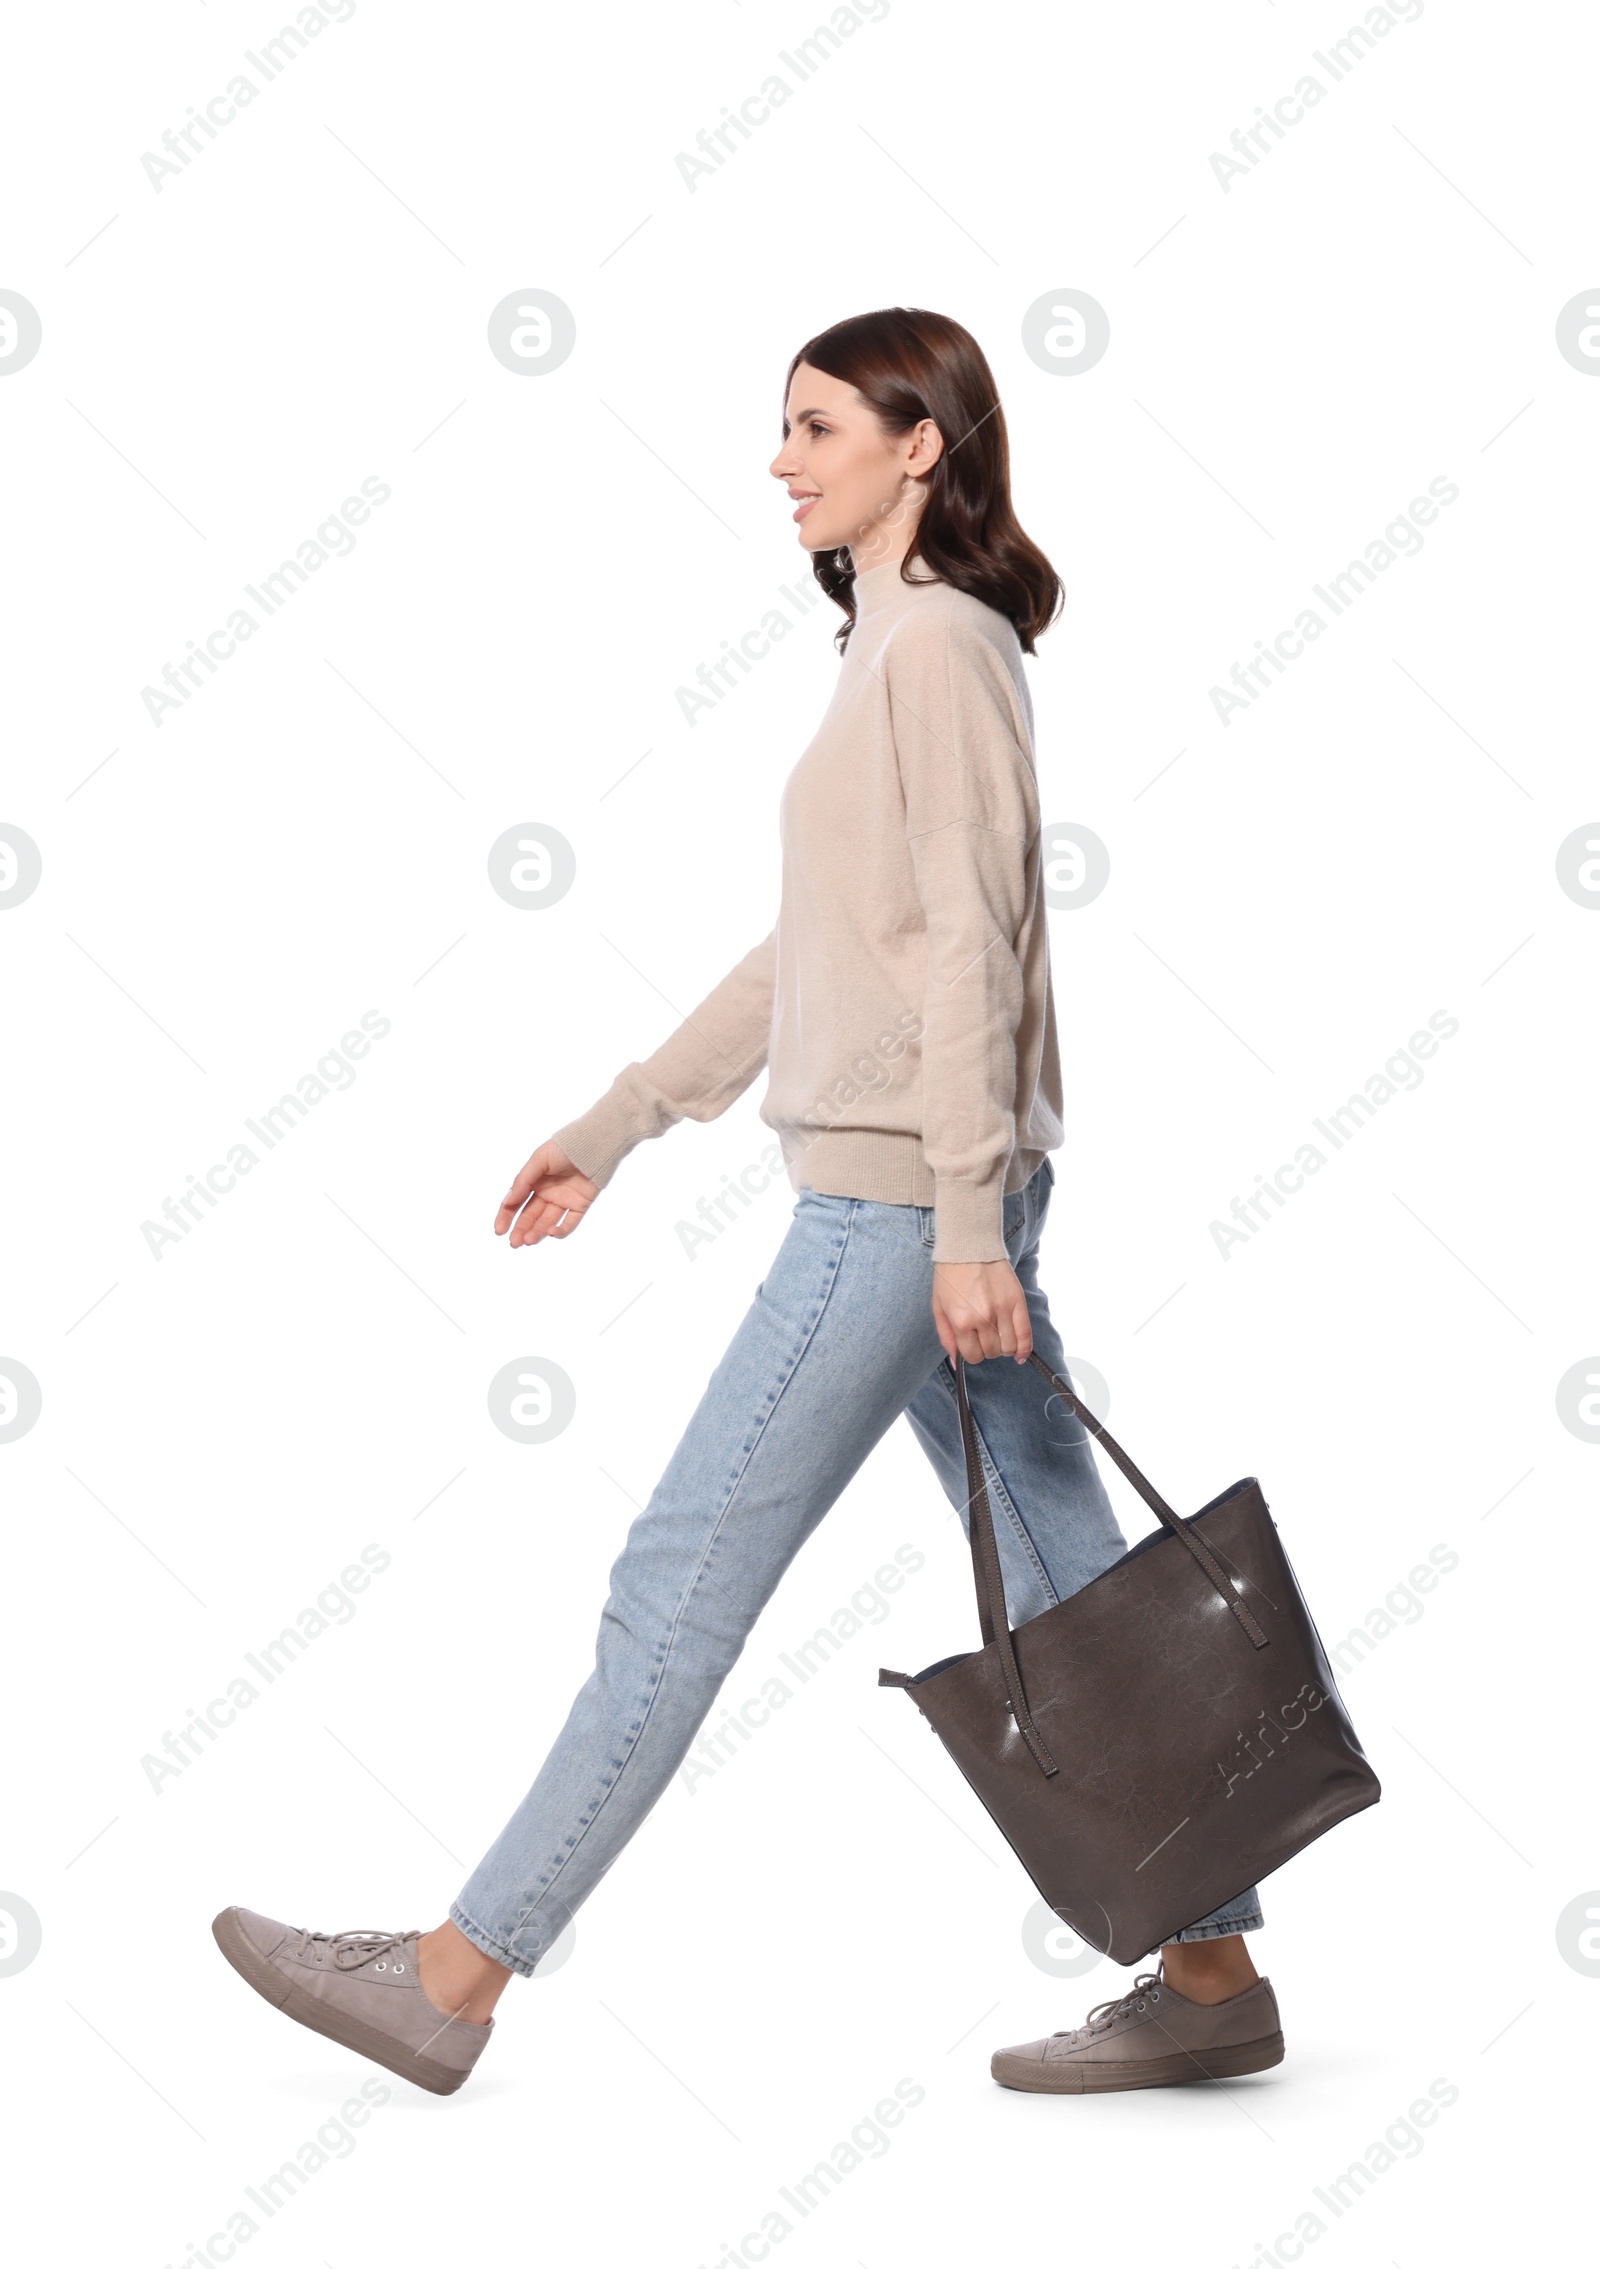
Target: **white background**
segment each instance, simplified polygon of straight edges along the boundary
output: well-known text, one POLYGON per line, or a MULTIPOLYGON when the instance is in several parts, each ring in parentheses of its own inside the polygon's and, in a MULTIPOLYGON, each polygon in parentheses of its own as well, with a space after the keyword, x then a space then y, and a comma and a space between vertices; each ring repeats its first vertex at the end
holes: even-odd
POLYGON ((0 923, 10 1101, 0 1354, 40 1381, 40 1419, 3 1448, 8 1796, 1 1890, 41 1917, 39 1956, 0 1983, 9 2199, 35 2259, 176 2265, 352 2095, 370 2067, 273 2016, 223 1965, 206 1926, 231 1901, 321 1928, 431 1926, 527 1784, 588 1666, 606 1572, 788 1222, 781 1185, 691 1262, 675 1225, 766 1145, 755 1087, 723 1120, 635 1154, 574 1240, 512 1255, 489 1227, 512 1170, 765 933, 776 907, 775 799, 837 669, 824 605, 691 729, 674 696, 806 566, 769 464, 788 356, 826 323, 890 302, 940 308, 975 331, 1003 390, 1020 512, 1069 594, 1032 670, 1045 810, 1108 845, 1108 888, 1052 923, 1069 1117, 1044 1265, 1066 1347, 1109 1382, 1111 1427, 1182 1508, 1258 1472, 1330 1644, 1443 1544, 1460 1562, 1341 1682, 1385 1798, 1268 1882, 1256 1955, 1282 2001, 1287 2062, 1230 2086, 1066 2101, 998 2090, 989 2050, 1076 2022, 1130 1973, 1049 1974, 1023 1945, 1033 1890, 906 1700, 873 1682, 977 1640, 961 1534, 906 1428, 896 1428, 792 1570, 727 1687, 737 1703, 906 1542, 927 1567, 710 1782, 672 1788, 580 1917, 570 1959, 510 1992, 478 2075, 448 2103, 391 2083, 389 2103, 242 2249, 252 2263, 718 2262, 900 2079, 924 2098, 773 2255, 844 2269, 1008 2257, 1243 2265, 1316 2210, 1318 2259, 1413 2266, 1530 2250, 1585 2137, 1575 2100, 1600 1965, 1558 1950, 1556 1919, 1600 1877, 1565 1739, 1584 1719, 1597 1449, 1557 1415, 1557 1381, 1594 1355, 1594 913, 1557 886, 1557 846, 1594 821, 1595 381, 1556 351, 1557 312, 1595 285, 1592 16, 1432 3, 1337 82, 1311 59, 1363 14, 1296 0, 1130 9, 893 1, 691 191, 674 163, 826 16, 771 0, 591 12, 363 5, 324 32, 158 192, 140 163, 290 18, 240 1, 28 13, 8 33, 2 285, 39 310, 44 344, 2 387, 10 696, 1 818, 40 846, 41 884, 0 923), (392 1556, 358 1606, 159 1794, 140 1762, 369 1544, 392 1556), (371 1009, 393 1025, 358 1073, 157 1260, 141 1228, 371 1009), (1209 695, 1441 474, 1460 498, 1248 711, 1222 726, 1209 695), (158 727, 141 695, 372 475, 393 491, 359 535, 158 727), (1325 1169, 1225 1260, 1210 1229, 1442 1008, 1460 1029, 1325 1169), (559 370, 519 375, 487 351, 489 310, 528 287, 568 304, 578 344, 559 370), (1111 349, 1093 371, 1044 370, 1022 348, 1024 311, 1067 286, 1105 306, 1111 349), (571 1376, 577 1415, 543 1447, 492 1427, 488 1379, 531 1355, 571 1376), (577 882, 542 912, 489 889, 489 844, 532 821, 570 840, 577 882), (1314 2197, 1439 2078, 1459 2097, 1337 2221, 1314 2197), (1209 159, 1311 69, 1328 95, 1225 191, 1209 159))

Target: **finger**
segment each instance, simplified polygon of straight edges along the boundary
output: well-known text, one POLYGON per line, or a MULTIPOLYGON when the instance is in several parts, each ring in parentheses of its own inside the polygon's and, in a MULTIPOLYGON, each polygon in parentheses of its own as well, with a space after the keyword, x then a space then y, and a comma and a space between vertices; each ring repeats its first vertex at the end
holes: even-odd
POLYGON ((518 1246, 539 1241, 549 1232, 560 1218, 563 1208, 541 1193, 532 1197, 523 1209, 511 1233, 511 1244, 518 1246))
POLYGON ((530 1193, 531 1185, 523 1186, 520 1176, 518 1183, 513 1186, 501 1203, 496 1213, 494 1226, 496 1234, 503 1234, 511 1224, 530 1193))
POLYGON ((541 1153, 536 1151, 519 1170, 502 1201, 502 1209, 518 1207, 531 1192, 540 1176, 541 1153))
POLYGON ((572 1226, 587 1213, 588 1196, 565 1181, 555 1180, 545 1182, 530 1198, 511 1237, 512 1244, 538 1241, 546 1235, 555 1233, 564 1216, 573 1215, 572 1226))
POLYGON ((1027 1360, 1033 1349, 1033 1338, 1030 1313, 1025 1297, 1018 1300, 1013 1315, 1013 1331, 1016 1359, 1020 1362, 1027 1360))
POLYGON ((991 1351, 995 1325, 994 1316, 986 1301, 980 1298, 963 1302, 959 1310, 960 1326, 963 1337, 963 1351, 971 1350, 967 1360, 983 1362, 991 1351))

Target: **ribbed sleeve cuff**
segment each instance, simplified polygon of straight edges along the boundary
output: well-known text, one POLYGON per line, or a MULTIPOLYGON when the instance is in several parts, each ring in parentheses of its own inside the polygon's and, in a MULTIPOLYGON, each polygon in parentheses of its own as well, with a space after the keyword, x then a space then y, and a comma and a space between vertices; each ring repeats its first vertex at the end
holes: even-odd
POLYGON ((655 1130, 640 1125, 636 1097, 618 1083, 589 1110, 555 1132, 551 1139, 560 1145, 581 1173, 603 1190, 627 1154, 655 1130))
POLYGON ((1008 1259, 1003 1232, 1004 1161, 989 1179, 980 1182, 965 1178, 938 1177, 936 1181, 934 1261, 939 1262, 983 1262, 1008 1259))

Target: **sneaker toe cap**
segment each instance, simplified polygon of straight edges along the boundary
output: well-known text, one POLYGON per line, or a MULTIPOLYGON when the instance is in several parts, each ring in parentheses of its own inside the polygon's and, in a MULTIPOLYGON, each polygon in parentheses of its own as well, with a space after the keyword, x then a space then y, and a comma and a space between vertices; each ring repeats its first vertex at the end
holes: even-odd
POLYGON ((1042 2073, 1050 2043, 1046 2037, 1031 2042, 997 2049, 991 2057, 991 2074, 995 2080, 1008 2084, 1035 2085, 1042 2073))
POLYGON ((235 1906, 224 1911, 237 1928, 263 1958, 268 1958, 289 1934, 289 1927, 282 1923, 240 1906, 235 1906))

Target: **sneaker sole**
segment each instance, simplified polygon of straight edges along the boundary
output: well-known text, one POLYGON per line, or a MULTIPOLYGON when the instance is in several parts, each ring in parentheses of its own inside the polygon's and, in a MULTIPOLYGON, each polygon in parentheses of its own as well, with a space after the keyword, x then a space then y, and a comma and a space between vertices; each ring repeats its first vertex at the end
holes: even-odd
POLYGON ((1042 2062, 1002 2066, 1003 2058, 998 2054, 991 2064, 992 2077, 1002 2085, 1026 2092, 1074 2094, 1117 2091, 1231 2078, 1270 2068, 1284 2061, 1284 2039, 1280 2031, 1253 2042, 1204 2052, 1180 2052, 1160 2058, 1124 2063, 1077 2064, 1063 2060, 1054 2067, 1042 2062))
POLYGON ((266 2001, 299 2024, 346 2047, 436 2095, 456 2093, 470 2073, 450 2069, 412 2051, 355 2018, 330 2009, 284 1977, 256 1947, 228 1909, 213 1919, 212 1935, 230 1966, 266 2001))

